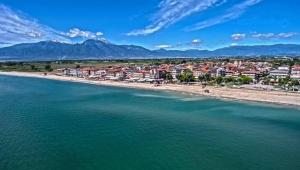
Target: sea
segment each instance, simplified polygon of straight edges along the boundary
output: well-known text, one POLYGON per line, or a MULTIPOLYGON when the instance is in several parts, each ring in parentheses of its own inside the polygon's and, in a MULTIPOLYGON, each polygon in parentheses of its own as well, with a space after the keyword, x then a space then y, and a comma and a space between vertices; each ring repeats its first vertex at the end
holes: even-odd
POLYGON ((42 79, 0 76, 0 170, 245 170, 300 170, 300 108, 280 105, 249 102, 223 100, 164 91, 155 91, 101 86, 42 79))

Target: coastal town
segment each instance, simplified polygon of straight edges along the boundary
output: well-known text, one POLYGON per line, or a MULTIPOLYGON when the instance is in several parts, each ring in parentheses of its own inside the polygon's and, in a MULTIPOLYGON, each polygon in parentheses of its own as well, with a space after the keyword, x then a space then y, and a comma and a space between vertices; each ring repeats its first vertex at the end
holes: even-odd
POLYGON ((207 61, 199 63, 183 62, 179 64, 174 64, 170 63, 166 64, 143 64, 139 65, 135 64, 127 65, 108 65, 100 67, 90 66, 83 66, 77 65, 73 68, 61 68, 53 70, 56 75, 83 78, 98 81, 105 81, 107 80, 114 81, 145 83, 149 83, 158 86, 164 84, 199 84, 203 86, 218 86, 235 87, 253 89, 267 90, 300 91, 300 65, 296 64, 290 65, 279 65, 275 66, 272 63, 265 61, 258 62, 238 60, 230 61, 207 61))

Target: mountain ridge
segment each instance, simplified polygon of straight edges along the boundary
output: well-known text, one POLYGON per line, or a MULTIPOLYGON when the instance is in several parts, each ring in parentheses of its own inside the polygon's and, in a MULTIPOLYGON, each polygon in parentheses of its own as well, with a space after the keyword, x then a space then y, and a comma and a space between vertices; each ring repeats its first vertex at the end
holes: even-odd
POLYGON ((98 40, 87 40, 81 43, 71 44, 61 42, 47 41, 43 41, 35 43, 27 43, 19 44, 8 47, 0 48, 0 60, 7 60, 11 59, 22 60, 46 60, 69 59, 119 59, 142 58, 169 58, 173 57, 192 58, 200 57, 239 56, 300 56, 300 44, 285 44, 263 45, 241 46, 233 46, 221 48, 214 50, 200 50, 196 49, 182 50, 165 50, 167 49, 150 50, 141 46, 133 45, 118 45, 98 40))

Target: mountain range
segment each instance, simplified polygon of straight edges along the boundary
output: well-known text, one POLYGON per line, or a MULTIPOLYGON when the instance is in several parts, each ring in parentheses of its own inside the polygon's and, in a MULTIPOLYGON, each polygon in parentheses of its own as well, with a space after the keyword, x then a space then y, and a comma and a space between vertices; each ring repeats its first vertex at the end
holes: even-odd
POLYGON ((294 44, 261 45, 251 46, 231 46, 210 51, 208 50, 200 50, 194 49, 182 51, 180 50, 168 50, 164 49, 154 50, 150 50, 140 46, 132 45, 118 45, 98 40, 87 40, 82 43, 72 44, 50 41, 45 41, 34 43, 29 43, 19 44, 8 47, 0 48, 0 60, 47 60, 70 59, 119 59, 142 58, 181 58, 211 57, 242 56, 300 56, 300 45, 294 44))

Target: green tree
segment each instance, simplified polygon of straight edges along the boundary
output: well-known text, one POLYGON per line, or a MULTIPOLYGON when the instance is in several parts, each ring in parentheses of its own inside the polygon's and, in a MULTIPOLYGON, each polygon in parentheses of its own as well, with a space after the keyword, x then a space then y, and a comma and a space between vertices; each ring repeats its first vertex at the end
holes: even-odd
POLYGON ((49 72, 52 72, 53 70, 53 69, 50 64, 48 64, 45 66, 45 70, 49 72))
POLYGON ((269 85, 271 81, 271 78, 267 76, 263 77, 263 82, 265 85, 269 85))
POLYGON ((205 73, 207 74, 204 74, 204 81, 207 82, 211 81, 212 79, 211 75, 209 73, 205 73))
POLYGON ((166 77, 167 73, 164 71, 160 72, 159 73, 159 78, 166 79, 166 77))
POLYGON ((288 86, 294 86, 299 85, 299 81, 292 79, 290 79, 289 83, 288 81, 288 86))
POLYGON ((219 76, 217 77, 216 77, 215 81, 219 86, 223 81, 223 77, 219 76))
POLYGON ((200 75, 199 74, 198 79, 201 83, 204 81, 205 81, 205 79, 204 75, 200 75))
POLYGON ((229 77, 224 78, 225 83, 230 83, 235 82, 235 78, 231 76, 229 77))
POLYGON ((37 70, 36 66, 34 65, 30 65, 31 70, 37 70))
POLYGON ((173 79, 173 78, 172 74, 168 73, 166 75, 166 80, 172 81, 173 79))
POLYGON ((284 78, 280 78, 278 79, 278 83, 281 87, 282 86, 290 85, 292 80, 288 77, 284 78))
POLYGON ((186 82, 187 83, 195 81, 195 77, 193 76, 193 72, 190 70, 185 70, 182 75, 181 73, 178 77, 178 79, 182 82, 186 82))
POLYGON ((239 82, 242 84, 251 84, 249 83, 253 82, 253 79, 250 77, 242 75, 239 79, 239 82))

